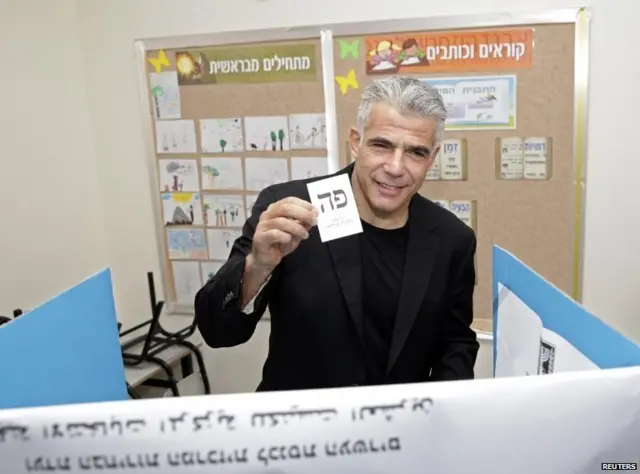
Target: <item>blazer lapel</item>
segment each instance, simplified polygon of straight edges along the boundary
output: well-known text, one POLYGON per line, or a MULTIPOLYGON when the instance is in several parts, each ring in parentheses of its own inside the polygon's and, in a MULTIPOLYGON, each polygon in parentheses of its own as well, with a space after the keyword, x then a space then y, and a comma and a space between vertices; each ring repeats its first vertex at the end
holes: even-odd
MULTIPOLYGON (((361 257, 359 235, 358 234, 327 242, 326 244, 332 257, 340 286, 350 315, 354 323, 360 341, 364 346, 364 330, 362 300, 362 288, 361 257)), ((352 163, 331 176, 336 176, 345 172, 351 178, 354 165, 352 163)))
POLYGON ((353 321, 361 343, 364 343, 364 332, 362 312, 362 290, 361 257, 359 239, 359 234, 331 241, 326 243, 333 259, 335 270, 337 274, 339 282, 348 310, 353 321))
POLYGON ((420 202, 414 199, 410 210, 409 233, 401 292, 391 344, 389 360, 387 370, 388 375, 396 361, 412 328, 430 282, 435 263, 439 240, 432 232, 433 228, 433 223, 425 213, 419 208, 420 202))

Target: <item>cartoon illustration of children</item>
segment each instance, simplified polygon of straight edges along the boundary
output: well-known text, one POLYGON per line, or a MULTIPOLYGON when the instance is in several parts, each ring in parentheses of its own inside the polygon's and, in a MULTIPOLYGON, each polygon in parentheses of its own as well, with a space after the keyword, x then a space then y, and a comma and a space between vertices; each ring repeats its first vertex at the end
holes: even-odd
POLYGON ((403 42, 402 51, 399 56, 400 65, 405 66, 417 65, 420 64, 429 65, 429 62, 426 58, 425 52, 421 50, 416 39, 414 38, 409 38, 403 42))
POLYGON ((397 69, 398 60, 398 56, 402 49, 390 41, 384 40, 378 43, 375 49, 369 52, 370 59, 369 60, 373 66, 370 70, 374 71, 385 71, 391 69, 397 69))

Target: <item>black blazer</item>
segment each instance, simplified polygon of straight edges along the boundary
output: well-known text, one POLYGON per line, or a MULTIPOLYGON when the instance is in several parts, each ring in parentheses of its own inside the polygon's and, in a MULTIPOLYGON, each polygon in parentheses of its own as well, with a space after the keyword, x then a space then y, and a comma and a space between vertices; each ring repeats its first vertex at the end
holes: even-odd
MULTIPOLYGON (((314 180, 310 178, 271 186, 261 192, 239 238, 234 243, 228 260, 218 272, 196 295, 195 308, 197 325, 206 343, 212 347, 236 346, 249 340, 268 305, 271 318, 269 353, 263 369, 263 379, 257 390, 306 389, 366 385, 368 357, 363 346, 363 325, 360 251, 358 234, 322 244, 317 228, 312 229, 310 237, 280 263, 255 300, 253 313, 247 314, 239 309, 244 262, 251 249, 253 236, 261 213, 272 203, 289 196, 310 200, 306 184, 314 180)), ((448 211, 417 194, 411 201, 406 262, 397 317, 390 351, 385 384, 464 379, 471 379, 479 346, 472 328, 476 240, 473 230, 448 211)), ((338 172, 351 174, 353 165, 338 172)))

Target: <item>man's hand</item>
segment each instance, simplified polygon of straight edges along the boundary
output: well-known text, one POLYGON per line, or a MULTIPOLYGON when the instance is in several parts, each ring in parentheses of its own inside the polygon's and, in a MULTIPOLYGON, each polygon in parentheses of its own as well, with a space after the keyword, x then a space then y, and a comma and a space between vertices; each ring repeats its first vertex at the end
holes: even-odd
POLYGON ((317 212, 311 203, 295 197, 288 197, 271 204, 261 215, 253 237, 253 241, 251 253, 251 262, 253 269, 259 269, 266 272, 270 272, 280 263, 283 258, 295 250, 301 242, 309 237, 309 231, 317 222, 317 212))

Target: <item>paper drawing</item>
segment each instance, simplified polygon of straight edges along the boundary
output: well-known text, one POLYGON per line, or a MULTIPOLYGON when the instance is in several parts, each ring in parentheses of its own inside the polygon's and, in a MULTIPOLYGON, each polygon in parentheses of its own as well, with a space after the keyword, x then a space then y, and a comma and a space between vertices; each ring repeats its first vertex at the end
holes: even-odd
POLYGON ((307 149, 322 149, 326 148, 326 126, 324 113, 310 113, 308 114, 293 114, 289 116, 290 138, 290 146, 292 150, 307 149))
POLYGON ((178 159, 161 159, 158 164, 159 168, 160 192, 196 192, 200 190, 198 175, 197 164, 196 160, 178 159))
POLYGON ((235 240, 241 236, 241 231, 232 229, 207 229, 207 235, 209 254, 210 259, 226 260, 229 256, 232 247, 235 240))
POLYGON ((251 191, 260 191, 269 186, 289 181, 287 159, 283 158, 245 158, 246 184, 246 190, 251 191))
POLYGON ((156 132, 156 147, 158 153, 196 153, 196 142, 195 125, 193 120, 161 120, 155 122, 156 132))
POLYGON ((255 203, 258 197, 258 194, 246 194, 245 197, 246 204, 247 218, 249 218, 252 214, 252 210, 255 203))
POLYGON ((152 107, 154 119, 158 120, 177 119, 181 119, 181 105, 177 73, 173 71, 169 71, 158 73, 149 73, 149 84, 152 100, 152 107))
POLYGON ((195 299, 196 294, 202 286, 202 277, 199 262, 194 262, 174 261, 172 264, 174 284, 177 303, 193 304, 195 299))
POLYGON ((342 95, 346 95, 350 87, 358 90, 359 86, 354 69, 350 69, 346 77, 344 76, 335 76, 335 80, 337 81, 342 95))
POLYGON ((160 50, 156 56, 157 57, 148 57, 148 61, 155 69, 156 73, 160 73, 163 67, 170 67, 171 65, 169 60, 164 50, 160 50))
POLYGON ((242 122, 241 118, 215 118, 211 119, 200 119, 201 140, 202 153, 213 153, 240 152, 244 151, 243 143, 242 122))
POLYGON ((324 176, 328 174, 328 159, 325 157, 291 157, 291 179, 296 180, 314 178, 324 176))
POLYGON ((264 116, 260 117, 245 117, 245 147, 246 151, 285 151, 289 150, 288 122, 287 116, 264 116))
POLYGON ((243 195, 232 195, 208 194, 203 196, 203 218, 205 226, 218 227, 242 227, 245 221, 245 209, 243 195))
POLYGON ((203 158, 201 159, 202 175, 202 190, 244 190, 244 184, 241 158, 203 158))
POLYGON ((201 268, 201 274, 203 283, 205 283, 214 276, 219 270, 223 266, 224 262, 215 262, 212 261, 208 262, 200 262, 201 268))
POLYGON ((163 207, 164 222, 167 226, 178 225, 202 225, 202 211, 200 203, 200 195, 196 193, 166 193, 161 195, 163 207))
POLYGON ((173 260, 186 259, 207 259, 207 251, 205 239, 205 235, 203 230, 189 229, 167 229, 167 242, 169 259, 173 260))

